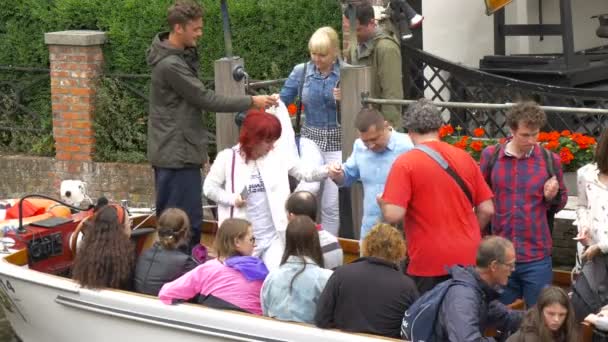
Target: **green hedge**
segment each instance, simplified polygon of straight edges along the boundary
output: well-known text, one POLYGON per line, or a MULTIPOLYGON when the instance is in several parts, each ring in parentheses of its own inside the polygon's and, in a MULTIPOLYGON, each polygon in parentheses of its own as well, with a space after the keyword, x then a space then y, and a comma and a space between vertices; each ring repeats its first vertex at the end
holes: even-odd
MULTIPOLYGON (((150 69, 145 62, 145 52, 156 32, 167 30, 165 22, 166 10, 173 0, 18 0, 14 1, 0 1, 0 46, 9 47, 0 50, 0 65, 10 65, 48 67, 48 52, 43 40, 43 32, 77 29, 90 29, 107 31, 110 40, 104 48, 107 73, 148 74, 150 69)), ((307 41, 314 30, 321 26, 330 25, 339 30, 341 20, 339 0, 229 0, 234 54, 243 57, 249 74, 255 79, 272 79, 286 77, 294 65, 307 59, 307 41)), ((111 78, 104 78, 98 101, 96 118, 97 136, 97 159, 101 161, 142 161, 145 154, 145 126, 140 123, 146 119, 147 104, 111 78), (104 127, 114 127, 119 123, 123 129, 116 130, 104 127)), ((213 61, 225 55, 219 0, 202 0, 206 10, 204 35, 200 42, 202 76, 213 77, 213 61)), ((49 148, 41 149, 37 141, 38 151, 28 151, 33 154, 48 154, 49 148)), ((146 82, 139 82, 140 90, 146 92, 146 82)), ((43 116, 50 122, 50 108, 43 116)), ((0 148, 5 148, 6 142, 0 138, 0 148)), ((39 96, 49 97, 48 93, 39 96)))

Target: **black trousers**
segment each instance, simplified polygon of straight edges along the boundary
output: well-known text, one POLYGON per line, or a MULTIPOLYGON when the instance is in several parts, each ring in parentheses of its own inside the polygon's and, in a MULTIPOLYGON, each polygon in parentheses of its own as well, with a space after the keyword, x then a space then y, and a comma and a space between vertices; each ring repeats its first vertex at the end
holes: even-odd
POLYGON ((184 210, 189 218, 191 226, 191 232, 188 251, 200 242, 201 234, 201 226, 203 217, 202 202, 202 175, 200 167, 173 169, 154 167, 155 179, 156 201, 156 214, 158 219, 164 210, 168 208, 178 208, 184 210))

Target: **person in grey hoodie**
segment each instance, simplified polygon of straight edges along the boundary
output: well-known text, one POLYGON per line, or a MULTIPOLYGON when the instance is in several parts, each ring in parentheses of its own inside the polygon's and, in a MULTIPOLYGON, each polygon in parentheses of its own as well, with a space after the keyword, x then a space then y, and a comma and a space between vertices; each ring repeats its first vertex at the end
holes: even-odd
POLYGON ((147 157, 155 171, 156 212, 159 216, 165 208, 174 207, 180 208, 188 214, 192 229, 190 249, 200 242, 202 211, 202 180, 201 169, 206 160, 207 152, 207 134, 203 121, 202 111, 223 112, 238 112, 253 108, 265 108, 276 104, 278 96, 221 96, 206 88, 198 77, 199 65, 199 58, 196 47, 197 40, 202 36, 203 22, 203 9, 197 3, 190 1, 178 1, 168 9, 168 21, 171 31, 160 33, 156 36, 147 52, 147 63, 152 67, 149 107, 147 157))

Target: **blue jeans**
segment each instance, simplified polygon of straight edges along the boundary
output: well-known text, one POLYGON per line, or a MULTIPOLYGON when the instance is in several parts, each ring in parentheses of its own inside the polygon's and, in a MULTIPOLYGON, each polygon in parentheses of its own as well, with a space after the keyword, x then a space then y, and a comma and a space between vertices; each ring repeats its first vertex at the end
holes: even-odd
POLYGON ((542 289, 551 285, 553 273, 552 268, 552 258, 550 256, 537 261, 516 263, 515 270, 511 275, 509 279, 508 284, 505 288, 500 298, 501 302, 506 305, 511 303, 520 298, 524 299, 527 309, 535 304, 542 289))

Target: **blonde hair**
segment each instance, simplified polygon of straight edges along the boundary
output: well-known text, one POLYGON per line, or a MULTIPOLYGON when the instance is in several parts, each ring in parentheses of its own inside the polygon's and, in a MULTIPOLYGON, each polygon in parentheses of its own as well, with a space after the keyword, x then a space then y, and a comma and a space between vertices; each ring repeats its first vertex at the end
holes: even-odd
POLYGON ((190 224, 188 216, 183 210, 176 208, 167 208, 161 215, 158 222, 158 228, 159 242, 162 247, 166 249, 175 249, 179 243, 187 237, 190 229, 190 224))
POLYGON ((225 220, 224 220, 217 231, 213 246, 216 251, 218 258, 226 258, 240 254, 236 249, 235 241, 242 238, 247 235, 251 223, 244 219, 230 218, 225 220))
POLYGON ((308 44, 308 48, 311 53, 329 54, 333 53, 333 54, 337 55, 339 51, 339 40, 337 32, 331 27, 327 26, 326 27, 322 27, 316 30, 311 37, 308 44))
POLYGON ((390 262, 397 263, 406 256, 406 246, 402 234, 397 229, 390 225, 385 223, 379 223, 373 227, 365 237, 362 243, 362 255, 383 259, 390 262))

